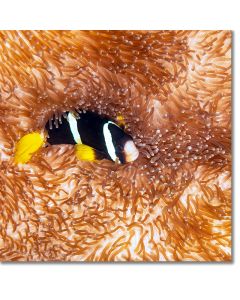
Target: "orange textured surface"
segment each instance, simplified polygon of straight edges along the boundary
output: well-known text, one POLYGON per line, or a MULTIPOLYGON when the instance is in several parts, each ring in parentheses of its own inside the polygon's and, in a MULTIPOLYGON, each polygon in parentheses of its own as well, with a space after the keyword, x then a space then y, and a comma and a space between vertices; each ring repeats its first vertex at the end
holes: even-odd
POLYGON ((227 261, 231 259, 231 31, 155 31, 151 32, 107 31, 0 31, 0 260, 5 261, 184 261, 227 261), (134 138, 141 155, 135 162, 120 166, 108 161, 90 163, 78 161, 71 146, 55 146, 40 150, 27 165, 14 166, 13 161, 14 148, 18 139, 26 133, 40 129, 53 114, 57 119, 64 111, 76 108, 88 109, 114 117, 120 114, 124 117, 128 131, 134 138))

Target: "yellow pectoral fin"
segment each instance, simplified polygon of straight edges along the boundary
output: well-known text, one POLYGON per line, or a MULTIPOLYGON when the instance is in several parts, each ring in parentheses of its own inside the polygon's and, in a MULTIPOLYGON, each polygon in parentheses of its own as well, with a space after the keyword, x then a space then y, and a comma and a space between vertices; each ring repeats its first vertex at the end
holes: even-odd
POLYGON ((31 158, 34 153, 38 151, 37 150, 43 146, 44 142, 44 136, 37 132, 33 132, 28 134, 24 136, 17 142, 15 150, 14 161, 16 164, 21 163, 23 164, 28 162, 31 158))
POLYGON ((125 120, 123 116, 122 115, 118 115, 116 119, 117 123, 120 127, 124 128, 126 124, 125 125, 125 120))
POLYGON ((96 154, 95 149, 89 146, 82 144, 78 144, 74 147, 76 147, 76 155, 79 160, 90 161, 95 161, 96 159, 96 154))

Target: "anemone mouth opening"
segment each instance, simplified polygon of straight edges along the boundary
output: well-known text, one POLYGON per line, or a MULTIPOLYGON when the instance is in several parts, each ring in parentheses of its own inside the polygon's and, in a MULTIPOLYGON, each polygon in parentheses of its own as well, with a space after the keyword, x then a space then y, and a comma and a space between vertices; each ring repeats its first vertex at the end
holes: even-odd
POLYGON ((103 32, 73 31, 41 32, 29 31, 17 32, 1 31, 0 36, 0 83, 2 87, 0 106, 0 205, 1 209, 0 260, 127 261, 225 261, 231 259, 231 33, 227 31, 123 31, 103 32), (132 136, 139 153, 138 158, 126 165, 118 165, 106 160, 95 162, 77 161, 72 146, 53 146, 43 149, 34 155, 30 163, 20 167, 12 165, 11 159, 15 143, 24 133, 43 128, 48 119, 59 120, 64 111, 89 110, 115 119, 119 114, 123 116, 126 124, 126 132, 132 136))

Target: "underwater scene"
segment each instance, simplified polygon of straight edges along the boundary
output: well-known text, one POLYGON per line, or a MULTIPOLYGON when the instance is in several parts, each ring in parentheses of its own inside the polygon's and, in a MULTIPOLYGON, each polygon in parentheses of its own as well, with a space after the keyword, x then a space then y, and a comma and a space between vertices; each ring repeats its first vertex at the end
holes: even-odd
POLYGON ((231 261, 231 170, 232 166, 231 147, 231 31, 175 31, 171 30, 155 31, 94 31, 0 31, 0 257, 0 261, 73 262, 183 262, 187 261, 196 262, 231 261))

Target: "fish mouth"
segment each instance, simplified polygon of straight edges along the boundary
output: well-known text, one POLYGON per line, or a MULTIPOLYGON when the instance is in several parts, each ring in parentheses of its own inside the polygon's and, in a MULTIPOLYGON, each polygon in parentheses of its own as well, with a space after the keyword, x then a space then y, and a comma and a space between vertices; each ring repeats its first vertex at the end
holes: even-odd
POLYGON ((130 141, 127 141, 124 147, 124 151, 125 157, 126 162, 130 162, 134 161, 138 158, 139 154, 139 152, 134 143, 132 140, 128 140, 130 141))

